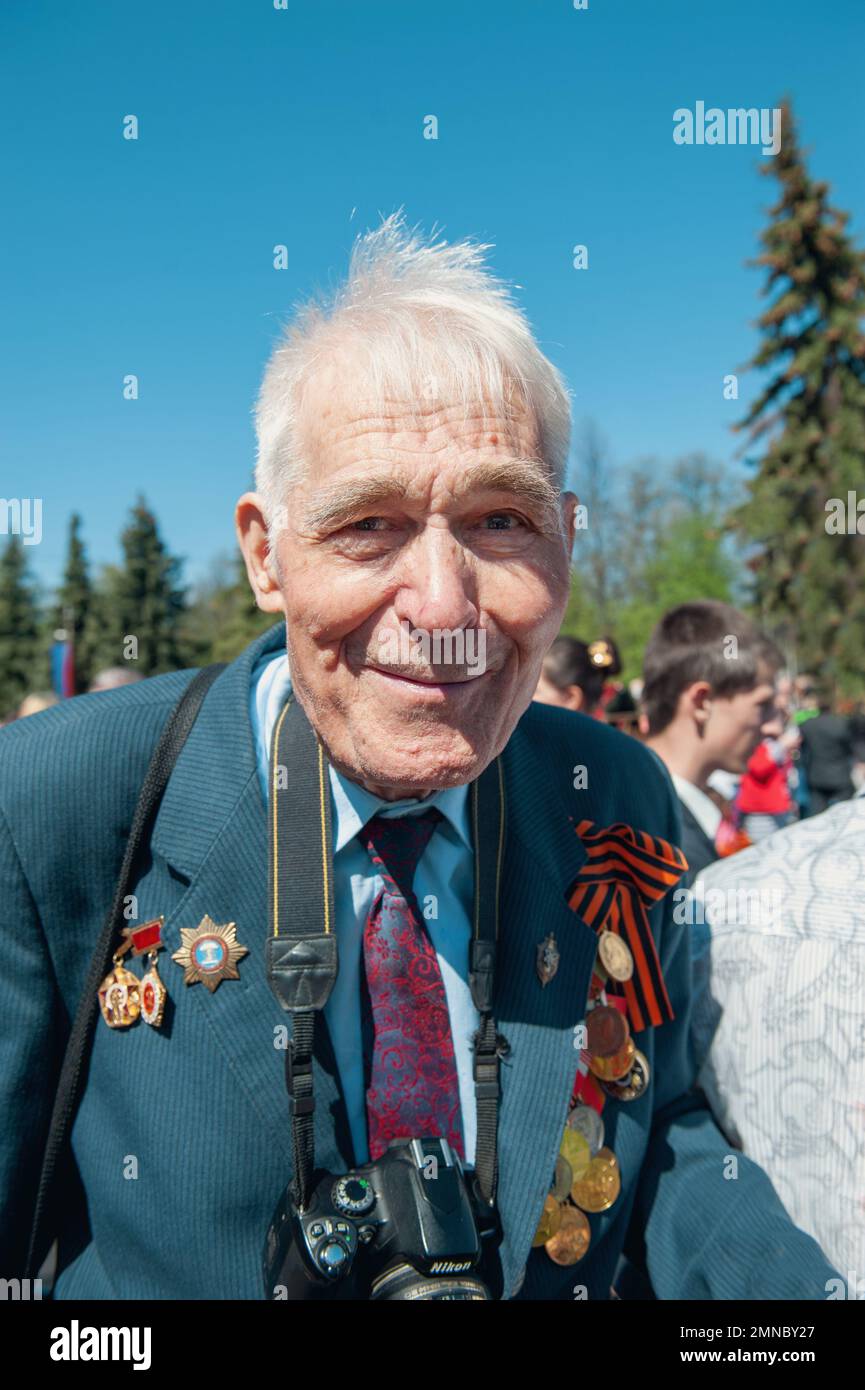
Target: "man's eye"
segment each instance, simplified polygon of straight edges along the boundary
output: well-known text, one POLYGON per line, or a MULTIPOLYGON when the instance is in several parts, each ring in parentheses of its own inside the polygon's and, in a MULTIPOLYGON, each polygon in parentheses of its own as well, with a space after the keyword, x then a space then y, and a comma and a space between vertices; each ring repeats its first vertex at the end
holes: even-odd
POLYGON ((498 530, 509 530, 516 529, 518 525, 522 524, 519 518, 513 514, 507 513, 497 513, 488 515, 485 519, 485 524, 487 529, 498 530))
POLYGON ((362 518, 352 523, 349 529, 364 531, 375 531, 384 529, 386 522, 384 518, 380 517, 369 517, 362 518))

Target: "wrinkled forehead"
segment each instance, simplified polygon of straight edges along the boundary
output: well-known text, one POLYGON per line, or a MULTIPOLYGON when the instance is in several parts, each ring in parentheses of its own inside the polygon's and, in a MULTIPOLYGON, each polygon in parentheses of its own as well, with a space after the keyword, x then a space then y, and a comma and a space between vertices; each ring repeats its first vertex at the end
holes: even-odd
POLYGON ((303 385, 298 406, 299 437, 308 473, 322 476, 355 462, 391 460, 405 467, 459 454, 469 458, 508 457, 537 459, 543 470, 539 423, 520 386, 506 375, 492 382, 455 380, 434 357, 407 362, 397 379, 376 372, 374 363, 345 350, 319 363, 303 385))

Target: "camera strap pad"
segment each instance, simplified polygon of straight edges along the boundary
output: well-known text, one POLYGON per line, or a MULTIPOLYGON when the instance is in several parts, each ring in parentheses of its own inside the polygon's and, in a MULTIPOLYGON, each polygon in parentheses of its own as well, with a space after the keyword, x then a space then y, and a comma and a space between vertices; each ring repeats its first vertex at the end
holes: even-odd
MULTIPOLYGON (((325 1007, 338 973, 338 954, 334 917, 332 823, 329 766, 325 753, 297 700, 291 694, 276 723, 271 746, 269 809, 269 895, 271 928, 266 951, 268 982, 282 1009, 293 1016, 293 1032, 286 1054, 286 1079, 294 1149, 296 1201, 303 1211, 311 1192, 315 1167, 313 1128, 314 1099, 312 1058, 316 1014, 325 1007)), ((474 1041, 474 1076, 477 1113, 476 1180, 479 1196, 489 1206, 494 1206, 497 1175, 496 1146, 500 1058, 508 1046, 496 1031, 492 1014, 501 874, 505 832, 505 799, 501 761, 496 758, 470 787, 470 815, 474 847, 475 885, 472 937, 469 952, 469 986, 480 1020, 474 1041)))

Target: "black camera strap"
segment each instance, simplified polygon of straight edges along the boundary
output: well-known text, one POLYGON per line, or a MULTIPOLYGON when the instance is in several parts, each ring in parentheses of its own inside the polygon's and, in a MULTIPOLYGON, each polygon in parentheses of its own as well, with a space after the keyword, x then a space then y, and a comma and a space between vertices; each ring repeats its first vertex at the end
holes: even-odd
POLYGON ((175 763, 196 720, 210 685, 226 667, 224 662, 205 667, 194 674, 170 714, 152 754, 134 811, 114 896, 92 956, 61 1067, 43 1159, 25 1270, 26 1276, 34 1279, 59 1229, 58 1188, 64 1164, 71 1161, 69 1146, 72 1127, 85 1087, 94 1030, 98 1016, 98 989, 111 965, 121 929, 126 920, 124 910, 146 856, 151 829, 175 763))
MULTIPOLYGON (((291 696, 276 722, 271 747, 269 811, 269 882, 271 933, 267 946, 267 972, 270 986, 282 1008, 293 1015, 293 1034, 286 1052, 286 1081, 292 1127, 297 1205, 304 1211, 311 1193, 315 1167, 313 1126, 314 1106, 312 1057, 316 1014, 324 1008, 338 974, 338 957, 334 916, 330 782, 327 758, 299 703, 291 696)), ((494 1206, 497 1180, 497 1122, 500 1091, 499 1066, 506 1044, 496 1032, 492 1009, 505 819, 504 786, 500 760, 496 759, 469 788, 475 867, 474 919, 469 961, 469 982, 473 1002, 480 1017, 474 1040, 474 1073, 477 1119, 475 1177, 479 1196, 488 1206, 494 1206)))

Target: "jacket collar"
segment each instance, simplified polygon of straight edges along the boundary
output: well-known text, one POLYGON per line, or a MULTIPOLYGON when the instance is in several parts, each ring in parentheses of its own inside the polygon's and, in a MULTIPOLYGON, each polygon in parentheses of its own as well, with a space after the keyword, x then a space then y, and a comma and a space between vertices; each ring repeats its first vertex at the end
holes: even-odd
POLYGON ((214 841, 231 818, 257 769, 255 742, 249 714, 249 693, 252 670, 264 653, 285 650, 285 623, 278 623, 245 649, 218 677, 207 696, 195 724, 181 752, 162 801, 152 835, 152 847, 184 877, 191 879, 201 866, 214 841))

